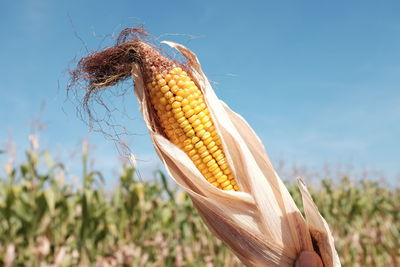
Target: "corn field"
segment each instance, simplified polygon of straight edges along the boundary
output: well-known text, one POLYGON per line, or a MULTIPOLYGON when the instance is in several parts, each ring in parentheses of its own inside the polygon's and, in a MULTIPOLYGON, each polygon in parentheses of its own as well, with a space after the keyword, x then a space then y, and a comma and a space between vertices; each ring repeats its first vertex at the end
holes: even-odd
MULTIPOLYGON (((81 186, 75 186, 66 182, 69 175, 63 163, 54 161, 49 153, 36 147, 26 151, 26 159, 17 166, 9 162, 4 165, 5 176, 0 178, 0 266, 242 266, 237 258, 217 239, 206 229, 186 194, 180 191, 169 182, 169 178, 161 171, 156 171, 153 177, 138 179, 134 167, 126 165, 121 166, 118 186, 112 189, 105 189, 102 173, 88 167, 89 157, 86 149, 82 154, 82 163, 81 186)), ((353 183, 350 177, 343 176, 333 181, 326 179, 311 189, 314 198, 321 212, 333 230, 338 251, 343 266, 400 266, 400 188, 391 189, 382 183, 364 180, 353 183)), ((289 182, 288 187, 297 203, 301 207, 300 195, 296 186, 289 182)), ((8 154, 4 153, 0 156, 1 162, 7 162, 8 154)))

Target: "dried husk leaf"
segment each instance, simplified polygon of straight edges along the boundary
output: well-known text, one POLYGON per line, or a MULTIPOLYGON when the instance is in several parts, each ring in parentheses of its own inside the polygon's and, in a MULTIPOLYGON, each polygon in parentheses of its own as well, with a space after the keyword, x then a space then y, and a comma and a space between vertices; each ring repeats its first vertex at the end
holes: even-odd
POLYGON ((302 179, 298 178, 298 186, 300 190, 302 197, 304 209, 305 214, 310 231, 311 236, 316 243, 320 251, 320 254, 324 263, 325 267, 340 266, 340 261, 334 245, 334 241, 333 236, 328 225, 326 221, 319 212, 317 207, 312 199, 311 195, 307 189, 306 185, 302 179))
POLYGON ((229 246, 246 266, 293 266, 295 259, 302 250, 313 251, 309 229, 301 214, 283 183, 274 170, 270 161, 260 140, 244 119, 234 112, 225 104, 217 98, 207 78, 202 71, 197 57, 189 50, 183 46, 172 42, 164 42, 180 51, 187 60, 188 64, 191 68, 191 75, 203 93, 214 124, 220 136, 225 154, 238 183, 241 192, 220 190, 206 181, 189 157, 181 150, 158 132, 150 103, 147 97, 140 66, 133 64, 132 75, 135 82, 135 93, 139 100, 140 108, 149 131, 155 148, 170 175, 189 195, 204 221, 212 232, 229 246))

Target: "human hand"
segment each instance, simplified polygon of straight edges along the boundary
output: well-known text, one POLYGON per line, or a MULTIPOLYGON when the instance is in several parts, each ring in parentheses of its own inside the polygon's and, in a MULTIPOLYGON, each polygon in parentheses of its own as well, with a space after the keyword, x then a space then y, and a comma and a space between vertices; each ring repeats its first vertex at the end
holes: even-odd
POLYGON ((303 251, 296 260, 295 267, 323 267, 323 264, 321 259, 319 255, 316 253, 312 251, 303 251))

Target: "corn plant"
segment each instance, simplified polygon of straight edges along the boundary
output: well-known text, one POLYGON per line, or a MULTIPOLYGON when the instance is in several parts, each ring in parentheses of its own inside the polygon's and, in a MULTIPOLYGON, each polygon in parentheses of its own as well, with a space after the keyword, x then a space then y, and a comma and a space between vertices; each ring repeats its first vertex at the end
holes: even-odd
MULTIPOLYGON (((82 163, 81 186, 74 186, 68 183, 68 168, 61 163, 54 162, 49 152, 38 149, 27 149, 25 161, 7 169, 6 176, 0 178, 0 266, 44 266, 52 264, 56 266, 235 266, 241 266, 238 260, 221 241, 217 239, 207 230, 187 195, 170 184, 168 177, 162 171, 155 171, 154 176, 139 180, 134 167, 122 164, 119 178, 119 185, 111 191, 104 190, 104 178, 101 172, 90 169, 88 162, 90 155, 85 148, 82 154, 82 163)), ((342 264, 346 266, 398 266, 400 259, 400 213, 400 189, 390 189, 381 182, 365 181, 354 182, 346 177, 334 181, 324 180, 313 188, 312 194, 323 215, 331 225, 342 264)), ((292 183, 287 183, 292 195, 299 206, 301 202, 298 190, 292 183)), ((2 160, 6 158, 7 154, 1 154, 2 160)))

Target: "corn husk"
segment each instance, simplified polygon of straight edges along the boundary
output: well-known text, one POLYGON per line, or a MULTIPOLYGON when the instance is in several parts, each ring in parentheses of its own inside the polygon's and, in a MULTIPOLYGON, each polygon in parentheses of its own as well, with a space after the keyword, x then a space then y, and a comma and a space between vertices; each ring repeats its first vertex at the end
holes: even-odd
POLYGON ((238 183, 241 192, 220 190, 206 181, 189 157, 181 150, 162 135, 157 129, 153 112, 146 92, 142 74, 138 65, 134 63, 132 73, 135 84, 135 93, 139 100, 141 110, 155 148, 170 175, 189 195, 205 223, 214 234, 229 246, 241 261, 247 266, 293 266, 296 259, 301 251, 314 251, 312 237, 316 242, 318 249, 325 266, 341 266, 334 245, 332 235, 327 224, 318 211, 303 182, 299 182, 305 209, 306 221, 298 209, 284 184, 275 171, 266 153, 263 145, 256 134, 242 117, 230 109, 223 101, 219 100, 201 69, 200 64, 195 54, 183 46, 172 42, 164 42, 182 53, 191 69, 191 75, 203 93, 214 124, 220 136, 225 154, 238 183))

